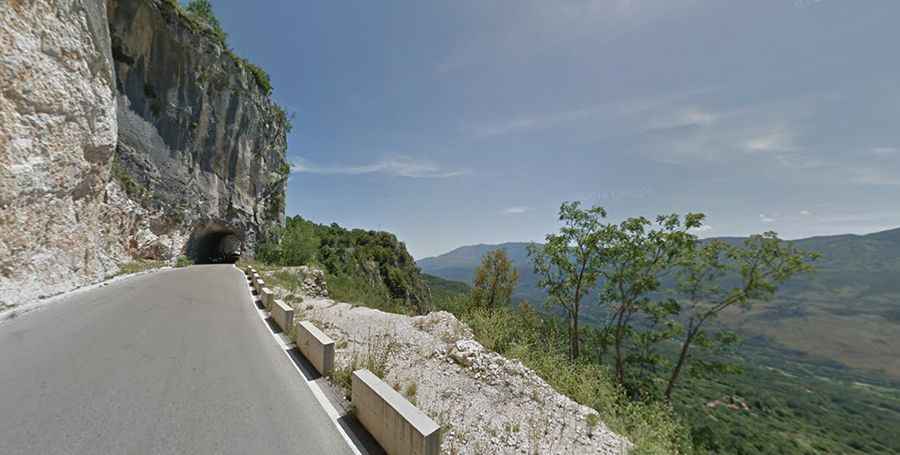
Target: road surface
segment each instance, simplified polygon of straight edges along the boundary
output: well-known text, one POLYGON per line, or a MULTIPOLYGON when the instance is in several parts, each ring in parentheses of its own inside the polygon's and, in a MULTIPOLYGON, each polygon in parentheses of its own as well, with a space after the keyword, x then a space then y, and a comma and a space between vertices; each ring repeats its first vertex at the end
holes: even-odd
POLYGON ((121 280, 97 289, 85 291, 0 324, 0 454, 343 454, 352 452, 296 370, 255 313, 242 273, 231 265, 209 265, 162 271, 121 280))

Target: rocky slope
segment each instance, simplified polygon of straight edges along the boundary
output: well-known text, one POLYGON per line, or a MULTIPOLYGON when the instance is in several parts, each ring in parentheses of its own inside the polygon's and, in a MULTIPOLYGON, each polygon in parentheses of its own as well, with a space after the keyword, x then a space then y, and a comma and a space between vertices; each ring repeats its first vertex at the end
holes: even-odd
MULTIPOLYGON (((511 360, 488 350, 474 340, 470 329, 449 313, 441 311, 413 317, 395 314, 326 299, 321 272, 310 274, 310 269, 298 270, 281 269, 261 273, 270 285, 278 282, 276 275, 285 272, 304 275, 303 284, 299 289, 288 290, 274 286, 275 294, 295 307, 295 318, 312 321, 336 341, 335 377, 361 367, 384 369, 383 379, 413 402, 444 429, 440 453, 531 454, 625 454, 631 445, 625 438, 613 432, 601 422, 595 410, 577 403, 556 391, 533 371, 516 360, 511 360)), ((344 386, 338 380, 332 383, 338 390, 344 386)))
POLYGON ((58 293, 108 276, 133 257, 172 258, 180 254, 208 256, 218 238, 229 233, 237 234, 251 251, 259 235, 283 219, 286 120, 245 62, 231 55, 204 25, 182 13, 174 2, 153 0, 15 0, 0 2, 0 308, 20 304, 39 296, 58 293))

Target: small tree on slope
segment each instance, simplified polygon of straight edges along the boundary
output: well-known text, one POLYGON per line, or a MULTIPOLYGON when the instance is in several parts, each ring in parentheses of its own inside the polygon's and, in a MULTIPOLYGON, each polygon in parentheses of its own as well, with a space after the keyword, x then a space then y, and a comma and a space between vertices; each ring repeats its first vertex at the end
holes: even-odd
POLYGON ((595 286, 603 263, 604 251, 600 242, 602 232, 605 227, 602 222, 607 213, 601 206, 582 210, 580 202, 567 202, 562 204, 559 213, 559 221, 563 224, 558 234, 547 234, 545 246, 531 244, 528 249, 538 279, 538 285, 546 289, 551 302, 564 310, 568 320, 569 336, 569 357, 574 360, 580 356, 579 322, 582 301, 595 286))
POLYGON ((489 252, 484 255, 480 265, 475 269, 474 283, 472 291, 472 302, 475 307, 491 310, 506 305, 510 302, 513 290, 518 283, 518 273, 504 250, 498 249, 489 252))

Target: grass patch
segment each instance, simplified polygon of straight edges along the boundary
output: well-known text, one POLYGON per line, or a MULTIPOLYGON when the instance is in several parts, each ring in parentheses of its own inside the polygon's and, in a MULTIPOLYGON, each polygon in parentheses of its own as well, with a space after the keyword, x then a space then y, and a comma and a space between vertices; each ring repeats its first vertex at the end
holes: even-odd
POLYGON ((189 266, 193 264, 192 260, 186 256, 179 256, 176 261, 175 267, 179 268, 189 266))
POLYGON ((362 278, 338 274, 331 274, 326 277, 326 285, 329 297, 337 301, 370 307, 392 313, 410 315, 414 313, 413 309, 402 299, 392 298, 387 290, 381 287, 371 285, 362 278))
POLYGON ((139 259, 127 263, 121 266, 120 270, 114 276, 137 273, 158 268, 165 266, 165 261, 139 259))
POLYGON ((352 390, 352 372, 361 369, 367 369, 384 381, 388 371, 390 362, 399 349, 399 345, 394 335, 386 333, 372 335, 370 332, 368 340, 362 350, 355 350, 352 354, 350 363, 343 367, 336 367, 332 374, 332 381, 345 391, 345 397, 349 400, 352 390))

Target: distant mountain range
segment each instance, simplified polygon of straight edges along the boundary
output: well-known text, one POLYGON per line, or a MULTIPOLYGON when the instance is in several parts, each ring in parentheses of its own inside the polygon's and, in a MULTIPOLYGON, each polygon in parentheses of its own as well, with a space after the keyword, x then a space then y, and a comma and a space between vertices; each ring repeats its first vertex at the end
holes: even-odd
MULTIPOLYGON (((815 358, 835 361, 850 367, 883 373, 894 379, 900 379, 900 228, 866 235, 842 235, 814 237, 790 241, 802 249, 821 253, 816 273, 794 279, 783 287, 775 301, 756 306, 750 311, 732 311, 721 318, 724 323, 750 337, 762 336, 775 341, 781 346, 815 358)), ((486 252, 500 248, 504 249, 519 271, 520 279, 515 295, 535 303, 544 301, 545 293, 537 284, 527 252, 528 243, 514 242, 495 245, 481 244, 461 247, 442 255, 416 261, 423 272, 449 280, 471 283, 475 269, 486 252)), ((586 316, 587 322, 599 322, 601 310, 590 304, 586 316)), ((741 242, 742 238, 720 238, 730 242, 741 242)))

